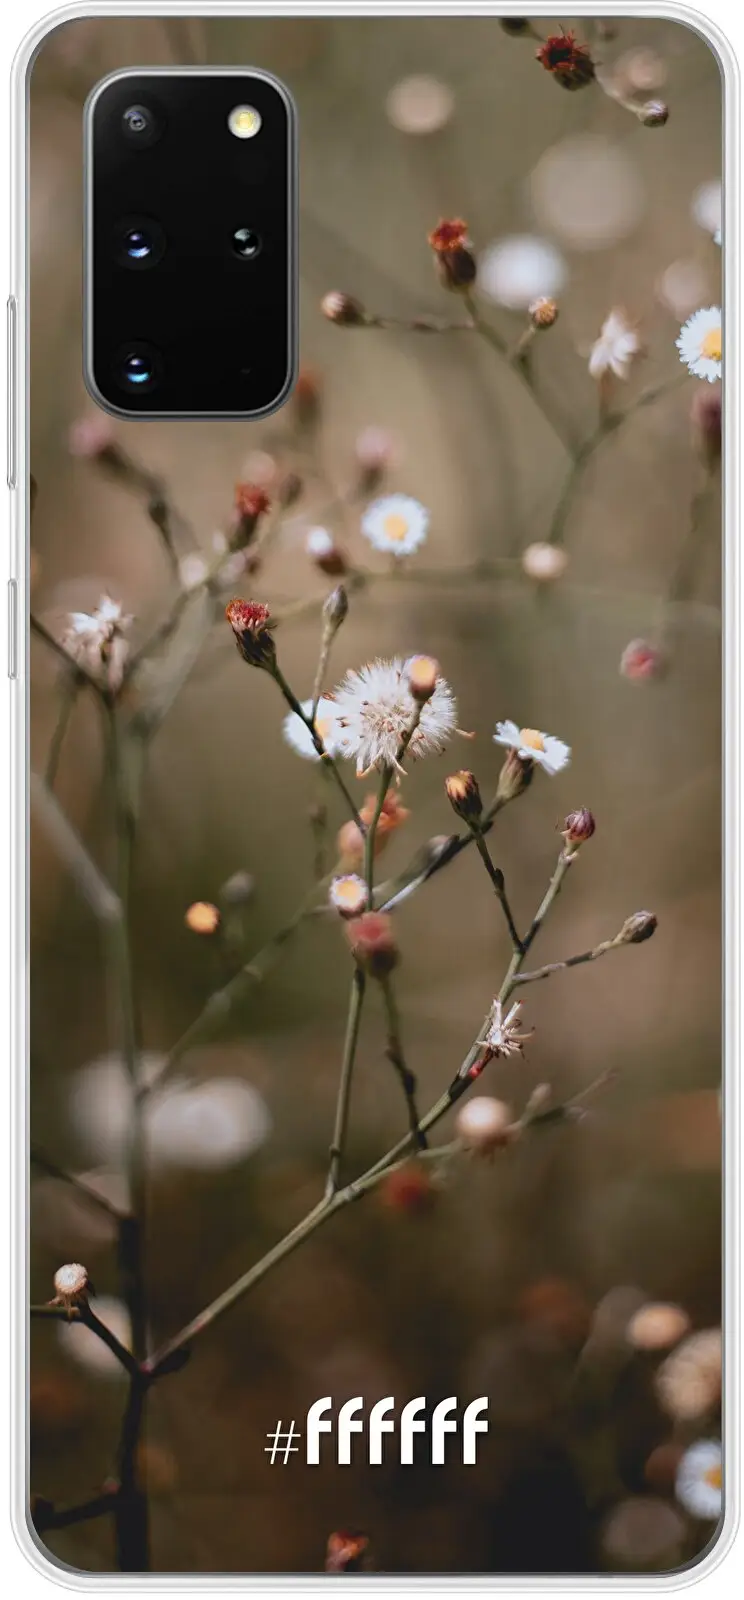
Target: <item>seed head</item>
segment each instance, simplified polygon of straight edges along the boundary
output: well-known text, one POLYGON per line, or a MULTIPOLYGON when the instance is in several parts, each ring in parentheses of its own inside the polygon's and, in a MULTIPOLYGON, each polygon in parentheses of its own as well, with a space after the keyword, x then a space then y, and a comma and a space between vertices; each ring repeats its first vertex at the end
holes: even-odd
POLYGON ((651 938, 655 932, 658 924, 656 915, 648 911, 639 911, 628 918, 624 924, 617 938, 619 944, 641 943, 651 938))
POLYGON ((235 634, 238 650, 248 664, 270 670, 275 660, 275 647, 271 632, 275 624, 266 604, 235 598, 226 606, 225 615, 235 634))
POLYGON ((543 296, 533 301, 529 308, 529 315, 532 326, 538 330, 545 330, 553 326, 558 318, 559 310, 558 304, 554 299, 543 296))
POLYGON ((334 290, 328 292, 321 301, 321 310, 325 318, 336 325, 346 327, 364 326, 368 319, 364 306, 358 300, 342 291, 334 290))
POLYGON ((483 807, 482 798, 476 778, 471 771, 461 770, 445 779, 445 789, 452 808, 459 817, 469 822, 478 820, 482 813, 483 807))
POLYGON ((567 90, 574 91, 585 86, 594 80, 595 68, 588 48, 576 42, 575 36, 571 31, 560 35, 551 36, 544 42, 536 53, 537 59, 554 77, 559 84, 567 90))
POLYGON ((391 918, 384 912, 367 911, 360 916, 348 921, 345 930, 352 953, 358 965, 373 977, 384 978, 393 970, 398 961, 399 954, 393 931, 391 918))
POLYGON ((55 1297, 52 1303, 63 1306, 68 1310, 86 1300, 91 1288, 87 1270, 81 1263, 70 1263, 62 1266, 57 1270, 54 1276, 55 1297))

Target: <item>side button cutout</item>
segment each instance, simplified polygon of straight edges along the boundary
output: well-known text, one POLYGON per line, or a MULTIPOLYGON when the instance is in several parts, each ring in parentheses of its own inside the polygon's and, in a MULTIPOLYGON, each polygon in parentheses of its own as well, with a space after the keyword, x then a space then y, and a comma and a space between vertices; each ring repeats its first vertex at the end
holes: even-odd
POLYGON ((17 301, 11 294, 7 303, 7 481, 9 489, 14 490, 17 486, 17 387, 16 383, 17 363, 17 301))
POLYGON ((8 579, 8 677, 13 680, 18 678, 18 586, 16 580, 8 579))

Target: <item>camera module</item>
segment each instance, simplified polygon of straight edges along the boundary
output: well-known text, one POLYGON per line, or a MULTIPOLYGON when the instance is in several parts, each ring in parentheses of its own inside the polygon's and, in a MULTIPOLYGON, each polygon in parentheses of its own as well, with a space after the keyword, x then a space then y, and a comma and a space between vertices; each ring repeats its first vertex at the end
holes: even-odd
POLYGON ((152 107, 141 104, 133 104, 126 108, 121 117, 120 130, 128 142, 141 149, 148 148, 159 138, 163 127, 162 119, 152 107))
POLYGON ((166 239, 162 227, 152 219, 144 218, 127 218, 117 225, 114 237, 114 252, 117 263, 129 269, 140 270, 153 267, 162 259, 166 246, 166 239))
POLYGON ((245 260, 254 259, 260 252, 262 244, 260 235, 250 228, 240 228, 234 231, 232 240, 233 248, 236 255, 245 260))
POLYGON ((122 347, 114 364, 114 372, 118 385, 130 394, 149 392, 158 383, 162 369, 162 363, 159 354, 152 346, 138 342, 122 347))

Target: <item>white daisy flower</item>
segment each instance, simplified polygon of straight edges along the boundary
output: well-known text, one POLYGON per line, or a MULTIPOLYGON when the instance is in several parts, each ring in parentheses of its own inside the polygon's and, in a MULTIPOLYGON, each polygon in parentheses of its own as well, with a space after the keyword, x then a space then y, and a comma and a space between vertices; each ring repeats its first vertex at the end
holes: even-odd
POLYGON ((438 676, 433 693, 423 706, 419 707, 413 697, 408 680, 409 661, 397 658, 388 661, 378 660, 355 671, 351 670, 333 696, 340 733, 341 755, 355 759, 359 776, 375 768, 398 767, 398 753, 405 736, 418 715, 419 721, 407 747, 413 758, 441 752, 456 729, 456 702, 449 685, 438 676))
POLYGON ((722 372, 722 318, 720 307, 708 307, 694 312, 683 325, 676 343, 681 358, 692 374, 711 383, 720 379, 722 372))
MULTIPOLYGON (((322 696, 318 703, 315 721, 317 731, 329 756, 334 757, 340 753, 340 746, 337 710, 334 701, 322 696)), ((297 754, 308 760, 317 761, 321 759, 315 747, 309 730, 298 714, 291 711, 284 719, 283 729, 285 740, 297 754)), ((308 717, 312 714, 312 700, 307 700, 301 708, 308 717)))
POLYGON ((329 889, 329 902, 344 917, 357 917, 366 909, 368 902, 368 893, 367 886, 360 876, 352 873, 334 878, 329 889))
POLYGON ((421 503, 411 497, 400 494, 395 494, 375 500, 366 510, 362 518, 361 527, 363 534, 375 549, 400 557, 408 556, 421 546, 426 539, 429 522, 429 512, 421 503))
POLYGON ((627 380, 633 359, 642 353, 642 345, 637 327, 630 321, 623 309, 617 308, 611 311, 603 323, 599 337, 593 346, 589 360, 589 374, 597 380, 610 371, 619 379, 627 380))
POLYGON ((520 729, 513 721, 497 722, 494 742, 508 748, 515 749, 521 759, 533 761, 541 766, 552 776, 564 769, 570 762, 571 748, 559 739, 538 730, 527 728, 520 729))
POLYGON ((312 559, 322 559, 332 555, 335 549, 335 541, 329 531, 324 526, 317 526, 308 530, 305 539, 305 551, 312 559))
POLYGON ((712 1440, 701 1440, 694 1443, 681 1458, 676 1474, 675 1491, 677 1500, 692 1516, 704 1520, 717 1521, 721 1516, 723 1500, 722 1491, 722 1452, 720 1442, 712 1440))
POLYGON ((120 686, 129 647, 125 635, 133 620, 132 615, 124 615, 120 604, 107 595, 103 595, 96 610, 92 613, 73 612, 69 614, 69 624, 61 642, 72 658, 94 675, 100 675, 103 668, 108 687, 114 691, 120 686))
POLYGON ((531 1037, 533 1030, 526 1033, 519 1032, 522 1025, 520 1017, 521 1003, 516 1001, 505 1016, 501 1000, 495 999, 485 1037, 477 1042, 488 1050, 490 1055, 497 1058, 509 1056, 513 1054, 523 1054, 523 1044, 531 1037))

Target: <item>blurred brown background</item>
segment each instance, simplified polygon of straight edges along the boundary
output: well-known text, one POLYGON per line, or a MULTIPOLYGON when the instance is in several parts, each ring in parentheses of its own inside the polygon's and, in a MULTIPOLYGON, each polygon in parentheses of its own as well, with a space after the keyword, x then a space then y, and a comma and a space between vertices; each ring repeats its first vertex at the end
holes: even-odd
MULTIPOLYGON (((663 681, 635 687, 617 672, 624 644, 649 630, 686 528, 699 469, 689 442, 692 378, 632 422, 595 457, 568 527, 568 576, 546 596, 518 581, 382 586, 358 597, 336 647, 334 676, 378 653, 428 651, 439 659, 477 742, 415 769, 404 791, 414 814, 385 859, 393 871, 422 839, 452 828, 441 780, 466 760, 490 794, 501 762, 490 736, 497 717, 551 730, 574 746, 571 769, 552 782, 542 775, 500 821, 494 844, 519 922, 527 923, 556 859, 555 824, 575 805, 591 806, 598 826, 538 947, 540 962, 570 954, 614 933, 629 912, 647 906, 660 917, 654 942, 524 992, 535 1033, 525 1065, 491 1067, 481 1088, 522 1100, 539 1080, 570 1096, 607 1066, 620 1071, 586 1123, 524 1142, 500 1164, 461 1164, 432 1214, 388 1214, 374 1197, 329 1227, 198 1343, 189 1367, 155 1392, 149 1426, 158 1571, 319 1571, 330 1529, 355 1524, 369 1531, 380 1571, 588 1570, 597 1564, 596 1523, 607 1502, 585 1489, 571 1457, 560 1396, 574 1335, 525 1309, 525 1292, 549 1280, 588 1307, 616 1283, 681 1301, 703 1326, 719 1317, 720 835, 721 766, 718 507, 709 519, 695 607, 676 618, 674 665, 663 681), (266 1429, 329 1391, 340 1398, 491 1393, 491 1438, 476 1471, 269 1468, 263 1448, 266 1429)), ((641 47, 663 61, 669 125, 649 131, 598 90, 566 95, 535 62, 531 41, 507 39, 494 19, 454 17, 177 22, 113 19, 67 24, 44 44, 31 78, 32 469, 37 479, 35 611, 49 617, 93 604, 105 588, 148 624, 168 605, 168 577, 154 532, 138 502, 66 452, 69 423, 90 409, 81 378, 81 110, 88 88, 116 67, 174 62, 249 63, 277 73, 298 101, 302 159, 302 359, 321 381, 326 470, 345 483, 358 431, 377 423, 395 435, 400 458, 388 480, 432 509, 426 569, 511 554, 546 533, 567 465, 561 448, 515 377, 477 340, 342 332, 321 319, 319 298, 339 286, 389 316, 452 312, 433 275, 425 236, 441 215, 464 215, 478 247, 502 235, 551 232, 532 212, 528 180, 540 158, 571 135, 600 135, 621 151, 639 212, 631 228, 592 250, 559 245, 569 270, 558 323, 536 350, 540 385, 583 435, 593 428, 597 402, 585 355, 607 310, 620 302, 641 319, 649 352, 629 391, 678 375, 674 338, 689 310, 719 300, 719 252, 689 214, 695 189, 721 172, 721 79, 708 45, 679 25, 625 19, 593 49, 606 66, 641 47), (391 125, 385 97, 410 74, 431 74, 452 88, 455 113, 442 130, 418 137, 391 125), (661 275, 680 259, 697 272, 706 292, 677 315, 658 293, 661 275)), ((315 772, 283 744, 278 699, 269 679, 245 672, 220 626, 151 749, 136 867, 134 950, 147 1049, 168 1049, 219 979, 217 956, 184 928, 184 910, 242 867, 255 874, 246 949, 258 948, 295 907, 309 881, 315 772)), ((196 1078, 245 1078, 267 1102, 274 1128, 256 1153, 210 1172, 172 1162, 153 1171, 150 1271, 154 1335, 162 1340, 257 1257, 317 1198, 325 1166, 348 989, 348 959, 333 925, 308 928, 246 1007, 234 1035, 186 1062, 196 1078)), ((32 855, 32 980, 35 1138, 73 1170, 106 1166, 70 1112, 75 1072, 110 1051, 100 933, 41 838, 32 855)), ((409 1056, 428 1105, 466 1052, 509 957, 482 869, 471 852, 400 910, 400 1003, 409 1056)), ((66 1502, 93 1492, 108 1470, 122 1398, 119 1385, 75 1363, 49 1326, 34 1327, 33 1489, 66 1502)), ((205 543, 225 520, 246 459, 277 425, 121 423, 116 430, 130 452, 164 475, 205 543)), ((34 1180, 33 1297, 44 1300, 60 1260, 84 1260, 100 1294, 118 1293, 111 1242, 51 1179, 34 1180)), ((109 798, 95 707, 81 700, 65 746, 57 793, 101 861, 108 859, 109 798)), ((370 1003, 357 1070, 350 1155, 361 1167, 402 1131, 400 1099, 384 1059, 379 1007, 370 1003)), ((645 1454, 664 1430, 648 1397, 634 1408, 625 1394, 612 1413, 620 1464, 615 1496, 638 1490, 645 1454)), ((300 595, 318 584, 301 549, 301 517, 270 557, 261 597, 300 595)), ((36 644, 32 656, 32 764, 42 768, 57 709, 56 663, 36 644)), ((310 693, 319 633, 312 618, 282 631, 282 664, 297 690, 310 693)), ((49 1538, 62 1561, 102 1571, 112 1562, 105 1522, 49 1538)), ((562 195, 567 214, 587 203, 580 152, 562 195)), ((521 317, 493 306, 486 310, 511 340, 521 317)))

